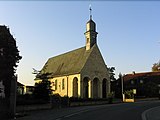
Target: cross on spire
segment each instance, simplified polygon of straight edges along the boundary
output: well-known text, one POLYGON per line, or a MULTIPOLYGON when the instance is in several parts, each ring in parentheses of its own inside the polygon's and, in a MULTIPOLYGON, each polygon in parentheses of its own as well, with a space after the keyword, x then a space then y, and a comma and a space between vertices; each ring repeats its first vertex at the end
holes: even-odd
POLYGON ((91 3, 89 7, 90 13, 90 19, 92 19, 92 12, 91 3))

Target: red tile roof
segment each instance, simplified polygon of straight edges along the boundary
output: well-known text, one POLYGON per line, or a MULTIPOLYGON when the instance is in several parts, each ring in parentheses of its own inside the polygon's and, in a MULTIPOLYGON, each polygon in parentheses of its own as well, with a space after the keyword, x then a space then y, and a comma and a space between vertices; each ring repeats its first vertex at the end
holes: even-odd
POLYGON ((137 73, 127 74, 123 77, 124 81, 125 81, 139 77, 143 77, 144 75, 144 77, 155 76, 160 76, 160 72, 145 72, 143 73, 137 73))

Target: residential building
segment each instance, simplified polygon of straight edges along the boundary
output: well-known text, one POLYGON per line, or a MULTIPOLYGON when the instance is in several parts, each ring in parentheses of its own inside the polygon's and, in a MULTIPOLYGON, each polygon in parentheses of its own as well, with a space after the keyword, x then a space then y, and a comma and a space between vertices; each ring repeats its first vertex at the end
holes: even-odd
POLYGON ((21 84, 23 83, 17 82, 17 94, 19 95, 23 95, 24 93, 24 89, 25 85, 21 84))
POLYGON ((158 97, 160 94, 160 72, 146 72, 138 73, 134 72, 130 74, 125 74, 121 80, 120 78, 117 80, 112 82, 112 91, 115 91, 116 96, 120 97, 122 94, 122 82, 123 84, 123 89, 124 91, 128 90, 132 90, 135 89, 136 91, 135 97, 158 97))
POLYGON ((124 89, 127 90, 132 89, 136 89, 137 93, 136 92, 136 96, 153 97, 154 97, 158 96, 160 88, 160 72, 150 72, 138 73, 134 72, 131 74, 127 74, 123 76, 124 84, 124 89))
POLYGON ((34 90, 35 87, 33 86, 24 86, 24 93, 27 94, 32 94, 34 90))
POLYGON ((34 89, 36 87, 32 86, 25 85, 19 82, 17 82, 17 94, 19 95, 32 94, 34 90, 34 89))

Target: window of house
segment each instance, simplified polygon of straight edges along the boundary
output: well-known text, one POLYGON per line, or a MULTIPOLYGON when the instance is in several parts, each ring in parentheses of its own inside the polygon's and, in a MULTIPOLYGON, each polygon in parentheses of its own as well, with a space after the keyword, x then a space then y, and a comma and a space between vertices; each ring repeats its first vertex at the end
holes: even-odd
POLYGON ((57 90, 57 80, 55 80, 55 90, 57 90))
POLYGON ((64 79, 62 79, 62 90, 66 88, 65 87, 64 79))
POLYGON ((0 55, 3 56, 3 48, 0 48, 0 55))
POLYGON ((134 84, 134 80, 131 80, 131 84, 134 84))
POLYGON ((140 84, 143 84, 143 80, 140 80, 140 84))

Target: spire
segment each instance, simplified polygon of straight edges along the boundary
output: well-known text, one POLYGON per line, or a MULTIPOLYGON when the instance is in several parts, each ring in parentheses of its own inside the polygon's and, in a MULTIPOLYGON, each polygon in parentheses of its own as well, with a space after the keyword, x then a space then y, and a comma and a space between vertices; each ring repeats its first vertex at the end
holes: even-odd
POLYGON ((87 22, 86 27, 85 38, 86 36, 86 50, 90 50, 91 49, 93 45, 97 43, 97 35, 98 33, 96 31, 96 24, 92 19, 92 12, 91 5, 89 6, 90 16, 90 20, 87 22))
POLYGON ((90 20, 92 20, 92 11, 91 4, 89 5, 90 15, 90 20))

